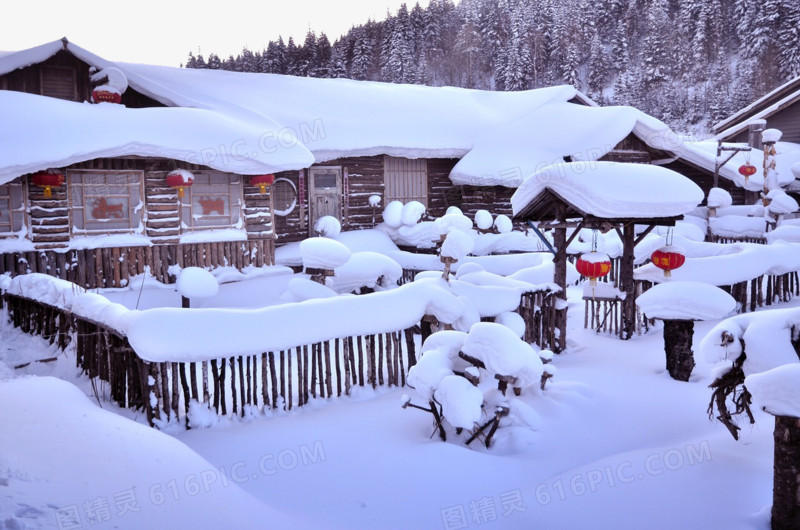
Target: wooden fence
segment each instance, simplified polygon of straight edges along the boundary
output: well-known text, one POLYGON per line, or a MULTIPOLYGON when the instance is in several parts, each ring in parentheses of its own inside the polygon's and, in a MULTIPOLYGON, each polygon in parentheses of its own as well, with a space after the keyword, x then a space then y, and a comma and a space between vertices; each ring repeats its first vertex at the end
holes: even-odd
POLYGON ((272 264, 274 253, 274 239, 253 239, 245 241, 186 244, 170 244, 150 246, 89 249, 51 250, 32 251, 0 254, 0 274, 8 272, 12 274, 41 273, 67 280, 87 289, 126 286, 131 277, 144 273, 146 266, 157 280, 163 283, 171 283, 175 281, 168 271, 170 265, 207 267, 230 266, 239 269, 252 265, 258 267, 272 264))
POLYGON ((266 352, 256 355, 227 357, 194 363, 150 362, 141 359, 118 331, 51 305, 6 293, 2 297, 13 324, 24 332, 41 336, 63 348, 75 341, 76 363, 89 378, 97 378, 108 384, 111 399, 122 408, 143 409, 151 426, 166 421, 187 421, 192 401, 209 408, 219 415, 245 415, 256 410, 286 409, 305 405, 310 399, 349 395, 354 386, 405 386, 407 370, 417 362, 413 330, 334 339, 277 352, 266 352))

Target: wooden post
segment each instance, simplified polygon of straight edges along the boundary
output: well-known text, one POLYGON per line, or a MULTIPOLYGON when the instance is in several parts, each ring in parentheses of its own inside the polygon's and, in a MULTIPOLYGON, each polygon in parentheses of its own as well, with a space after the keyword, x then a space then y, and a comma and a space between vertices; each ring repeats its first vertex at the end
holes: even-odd
POLYGON ((800 419, 786 416, 776 416, 774 434, 774 470, 773 487, 772 530, 786 530, 800 528, 800 419))
POLYGON ((557 354, 566 348, 567 314, 566 306, 567 292, 567 251, 566 244, 567 238, 565 222, 566 222, 566 207, 560 200, 556 204, 556 221, 558 224, 554 231, 554 245, 556 248, 556 253, 554 257, 554 281, 561 289, 557 296, 563 301, 564 309, 556 310, 555 321, 555 327, 559 332, 557 342, 554 346, 554 350, 557 354))
POLYGON ((635 285, 633 276, 634 266, 635 226, 633 223, 626 223, 623 228, 623 253, 621 262, 620 281, 620 289, 626 293, 626 298, 622 302, 622 339, 627 340, 631 338, 635 332, 636 322, 636 300, 635 285))
POLYGON ((695 364, 693 357, 692 346, 692 342, 694 327, 694 322, 690 320, 664 320, 664 331, 663 329, 666 358, 666 367, 671 377, 676 380, 681 381, 689 381, 690 376, 695 364))

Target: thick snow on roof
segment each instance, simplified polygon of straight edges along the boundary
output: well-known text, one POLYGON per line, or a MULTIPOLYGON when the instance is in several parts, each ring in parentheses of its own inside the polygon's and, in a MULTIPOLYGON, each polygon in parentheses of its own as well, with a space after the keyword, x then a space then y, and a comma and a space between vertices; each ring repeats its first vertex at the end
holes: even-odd
POLYGON ((266 121, 259 126, 206 110, 190 108, 160 108, 130 109, 114 104, 84 104, 12 91, 0 91, 0 107, 2 114, 0 129, 0 185, 26 173, 51 167, 60 167, 95 158, 132 155, 170 158, 241 174, 259 174, 305 167, 313 163, 313 156, 300 144, 279 143, 276 139, 278 128, 269 129, 266 121), (275 134, 271 138, 264 135, 271 131, 275 134))
POLYGON ((666 320, 716 320, 730 315, 736 309, 736 302, 733 297, 721 289, 706 283, 687 281, 675 281, 656 285, 638 297, 636 303, 639 307, 648 317, 666 320))
MULTIPOLYGON (((569 156, 577 160, 597 160, 633 132, 653 148, 673 151, 683 144, 663 123, 631 107, 597 107, 570 85, 518 92, 501 92, 369 82, 340 79, 322 79, 204 69, 188 69, 107 61, 70 42, 65 48, 88 64, 101 68, 116 67, 123 72, 131 88, 169 106, 194 107, 217 111, 233 119, 246 121, 294 145, 297 140, 314 154, 317 163, 345 156, 385 154, 412 158, 429 157, 463 157, 449 175, 455 184, 519 186, 523 177, 569 156), (576 98, 588 101, 588 106, 568 102, 576 98)), ((47 44, 0 57, 0 73, 45 60, 66 46, 59 40, 47 44)))
POLYGON ((575 162, 555 164, 545 168, 526 179, 511 198, 514 215, 518 214, 535 199, 548 190, 559 196, 586 214, 602 218, 653 218, 678 216, 693 210, 704 198, 704 192, 689 179, 673 171, 659 166, 608 162, 575 162))
POLYGON ((561 86, 518 92, 494 92, 445 87, 431 87, 355 81, 342 79, 321 79, 200 69, 188 69, 121 63, 119 67, 123 70, 134 88, 164 103, 224 110, 228 114, 273 119, 298 136, 320 162, 344 156, 384 154, 409 157, 463 157, 450 174, 455 184, 519 186, 524 176, 567 156, 582 160, 594 160, 601 157, 633 131, 654 148, 670 149, 681 143, 665 124, 630 107, 594 107, 567 103, 579 94, 573 87, 561 86))

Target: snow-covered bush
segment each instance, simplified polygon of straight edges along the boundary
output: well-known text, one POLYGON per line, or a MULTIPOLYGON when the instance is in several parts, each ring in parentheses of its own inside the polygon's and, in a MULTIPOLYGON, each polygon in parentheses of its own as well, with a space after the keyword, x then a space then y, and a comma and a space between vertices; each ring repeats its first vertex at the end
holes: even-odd
POLYGON ((476 322, 467 333, 456 331, 443 331, 433 334, 423 343, 421 359, 408 373, 408 383, 425 405, 412 404, 410 396, 403 396, 403 407, 412 407, 431 413, 441 440, 454 436, 468 445, 480 437, 488 448, 498 428, 514 425, 536 429, 538 425, 538 416, 530 405, 522 399, 533 400, 542 393, 545 381, 555 374, 554 366, 544 364, 552 360, 552 353, 547 350, 539 352, 519 338, 517 331, 498 323, 476 322))
POLYGON ((330 216, 323 216, 316 220, 314 228, 315 232, 322 237, 335 238, 341 233, 341 223, 336 217, 330 216))

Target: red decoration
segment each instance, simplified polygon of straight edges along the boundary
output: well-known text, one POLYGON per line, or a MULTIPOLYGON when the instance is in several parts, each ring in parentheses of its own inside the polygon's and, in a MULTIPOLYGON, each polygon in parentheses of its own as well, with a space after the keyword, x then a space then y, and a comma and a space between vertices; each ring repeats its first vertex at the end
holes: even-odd
POLYGON ((92 97, 95 103, 107 102, 117 104, 121 104, 121 96, 119 93, 111 91, 98 88, 92 91, 92 97))
POLYGON ((584 276, 589 278, 592 286, 596 285, 597 278, 606 276, 611 271, 611 262, 607 255, 594 251, 581 256, 576 263, 576 267, 579 273, 584 276))
POLYGON ((671 245, 656 250, 651 256, 651 260, 655 266, 665 271, 663 275, 667 278, 671 276, 671 270, 679 268, 685 263, 685 257, 678 248, 671 245))
POLYGON ((178 169, 179 170, 174 170, 168 173, 166 177, 166 182, 167 186, 178 190, 178 198, 184 198, 184 188, 192 186, 194 179, 193 175, 189 171, 178 169))
POLYGON ((104 198, 97 198, 92 205, 92 217, 98 219, 123 218, 122 203, 115 204, 111 204, 104 198))
POLYGON ((746 181, 749 177, 753 175, 757 172, 757 168, 748 162, 740 166, 738 170, 739 173, 744 176, 746 181))
POLYGON ((64 185, 65 179, 63 174, 59 170, 49 169, 48 170, 40 171, 32 175, 32 181, 34 185, 44 188, 44 197, 48 198, 52 197, 52 188, 64 185))
POLYGON ((266 175, 258 175, 250 177, 250 185, 259 187, 261 195, 265 194, 267 186, 271 186, 274 182, 275 178, 271 173, 266 175))

